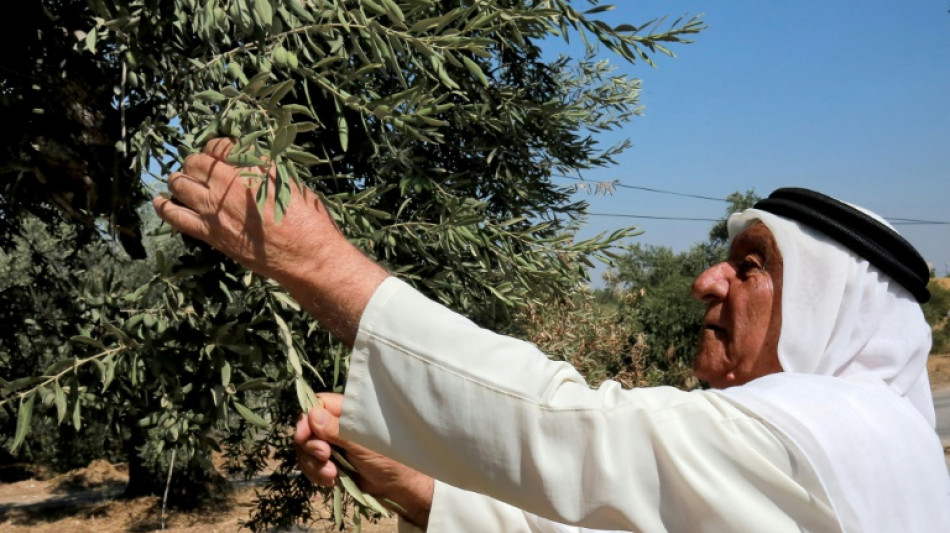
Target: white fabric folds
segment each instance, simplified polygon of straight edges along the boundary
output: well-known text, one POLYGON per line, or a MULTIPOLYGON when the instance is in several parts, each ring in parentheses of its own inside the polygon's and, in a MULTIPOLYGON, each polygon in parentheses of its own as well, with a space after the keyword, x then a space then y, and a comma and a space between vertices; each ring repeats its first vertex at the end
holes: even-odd
POLYGON ((570 364, 551 361, 530 344, 487 331, 428 299, 393 277, 378 288, 363 316, 351 358, 341 423, 343 436, 418 469, 448 484, 438 486, 429 526, 429 533, 495 533, 583 532, 584 528, 627 531, 738 532, 832 532, 841 530, 815 472, 801 451, 757 416, 728 397, 706 391, 685 392, 667 387, 624 390, 612 381, 593 391, 570 364))
POLYGON ((751 209, 730 217, 728 226, 731 237, 756 221, 762 221, 773 233, 783 258, 782 329, 777 350, 784 373, 720 392, 751 408, 800 446, 819 473, 846 531, 950 531, 950 487, 940 442, 934 430, 934 410, 925 366, 931 343, 930 331, 919 305, 908 292, 864 260, 822 234, 804 226, 761 210, 751 209))

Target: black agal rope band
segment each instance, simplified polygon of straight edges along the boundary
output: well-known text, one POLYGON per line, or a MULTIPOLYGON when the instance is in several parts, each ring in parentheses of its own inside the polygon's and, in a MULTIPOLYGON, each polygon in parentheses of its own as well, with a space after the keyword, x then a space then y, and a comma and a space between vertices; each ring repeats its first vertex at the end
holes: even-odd
POLYGON ((928 301, 930 296, 927 286, 931 274, 925 261, 913 246, 895 231, 863 212, 835 199, 809 189, 797 188, 781 188, 755 204, 755 208, 802 223, 827 235, 863 258, 904 287, 921 303, 928 301))

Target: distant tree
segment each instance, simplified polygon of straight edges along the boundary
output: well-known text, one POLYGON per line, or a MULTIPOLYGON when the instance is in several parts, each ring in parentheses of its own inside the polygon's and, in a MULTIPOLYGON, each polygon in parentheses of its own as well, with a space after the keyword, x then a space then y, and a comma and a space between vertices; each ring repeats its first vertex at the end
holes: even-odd
POLYGON ((932 278, 928 285, 931 296, 930 300, 922 306, 925 318, 933 330, 933 338, 932 353, 938 353, 943 354, 950 353, 950 285, 947 278, 932 278))
POLYGON ((33 368, 32 377, 0 382, 13 449, 25 440, 34 410, 83 427, 83 419, 102 418, 123 433, 130 453, 130 493, 160 491, 168 468, 179 472, 172 489, 203 488, 212 480, 210 454, 218 449, 246 474, 256 472, 272 449, 282 450, 285 462, 249 525, 257 529, 309 518, 309 484, 292 476, 286 428, 313 396, 310 388, 339 389, 346 371, 346 351, 331 342, 276 285, 249 274, 204 246, 170 246, 157 234, 153 243, 138 209, 149 188, 211 137, 228 134, 240 142, 231 162, 275 173, 278 204, 283 206, 293 180, 322 194, 344 230, 362 250, 429 295, 483 324, 505 330, 515 309, 573 289, 586 275, 584 263, 630 233, 629 229, 585 241, 573 240, 587 204, 570 200, 571 190, 554 184, 550 177, 608 165, 625 144, 601 148, 592 136, 624 123, 638 112, 639 84, 592 57, 545 59, 539 44, 548 37, 573 35, 600 44, 629 61, 644 60, 702 29, 698 20, 613 25, 596 18, 611 7, 592 0, 584 13, 563 0, 208 0, 41 0, 23 5, 17 20, 0 38, 8 52, 0 61, 0 116, 7 125, 0 147, 0 244, 9 252, 29 213, 50 224, 62 220, 74 229, 56 244, 69 252, 95 241, 119 242, 131 258, 156 248, 143 283, 118 274, 88 293, 72 287, 66 292, 78 307, 61 318, 60 360, 33 368))
MULTIPOLYGON (((6 326, 0 329, 0 375, 6 381, 5 386, 16 387, 16 380, 29 380, 40 369, 48 368, 68 358, 70 352, 69 337, 78 334, 78 326, 90 319, 90 309, 85 300, 76 295, 92 292, 99 294, 97 286, 110 276, 110 261, 101 261, 112 253, 106 243, 91 242, 74 251, 61 243, 75 239, 73 226, 62 223, 47 224, 34 217, 23 217, 20 235, 15 236, 6 249, 0 249, 0 321, 6 326)), ((107 457, 112 460, 121 457, 121 438, 114 436, 102 420, 87 421, 83 439, 72 424, 57 425, 54 417, 52 424, 46 423, 27 441, 21 457, 57 472, 83 466, 93 459, 107 457)), ((2 411, 0 417, 11 430, 7 435, 12 435, 12 420, 2 411)))
POLYGON ((609 279, 608 291, 629 295, 621 300, 619 312, 630 316, 640 336, 638 340, 643 359, 641 363, 650 381, 671 385, 683 386, 689 383, 689 372, 703 310, 703 305, 691 297, 691 286, 697 275, 718 260, 718 249, 707 244, 696 245, 686 252, 674 253, 670 247, 636 244, 616 261, 616 267, 609 279))

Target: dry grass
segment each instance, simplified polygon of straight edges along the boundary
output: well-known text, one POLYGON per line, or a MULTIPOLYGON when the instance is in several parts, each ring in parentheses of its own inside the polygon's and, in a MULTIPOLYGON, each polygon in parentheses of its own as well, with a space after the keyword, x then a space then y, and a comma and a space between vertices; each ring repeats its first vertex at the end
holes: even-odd
POLYGON ((928 372, 932 390, 937 390, 950 387, 950 354, 933 354, 928 359, 928 372))
POLYGON ((943 277, 941 278, 934 278, 930 281, 934 283, 935 283, 949 290, 950 290, 950 277, 943 277))

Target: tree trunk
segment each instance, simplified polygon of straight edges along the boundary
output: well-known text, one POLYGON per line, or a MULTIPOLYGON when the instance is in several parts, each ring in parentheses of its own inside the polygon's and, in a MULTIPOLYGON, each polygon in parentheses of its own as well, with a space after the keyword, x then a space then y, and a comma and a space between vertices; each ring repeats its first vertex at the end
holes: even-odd
MULTIPOLYGON (((189 461, 186 454, 179 451, 172 466, 172 477, 169 487, 167 505, 175 507, 193 507, 225 494, 227 490, 227 480, 214 469, 210 459, 198 451, 189 461)), ((150 447, 145 446, 147 439, 146 433, 136 427, 125 444, 129 468, 129 480, 123 495, 128 498, 144 496, 163 496, 168 482, 168 472, 171 455, 171 448, 165 448, 159 460, 143 458, 142 449, 149 453, 150 447)))
POLYGON ((124 493, 125 497, 131 498, 149 495, 161 495, 164 488, 164 482, 157 473, 150 471, 145 461, 139 453, 139 449, 143 449, 147 441, 145 432, 136 426, 132 426, 131 436, 124 444, 125 453, 128 462, 129 480, 124 493))

